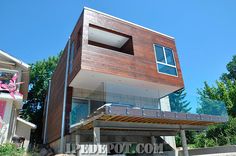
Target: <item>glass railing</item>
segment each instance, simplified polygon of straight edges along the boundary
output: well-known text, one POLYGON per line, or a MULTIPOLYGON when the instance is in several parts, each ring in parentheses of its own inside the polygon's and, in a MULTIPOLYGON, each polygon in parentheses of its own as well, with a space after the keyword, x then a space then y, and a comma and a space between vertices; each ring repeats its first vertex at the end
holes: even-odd
POLYGON ((138 109, 144 109, 159 110, 165 112, 193 114, 212 115, 221 117, 228 118, 227 111, 226 107, 224 102, 207 98, 195 98, 191 97, 189 101, 185 96, 174 95, 172 94, 166 97, 162 98, 154 97, 155 93, 149 94, 143 94, 139 91, 130 92, 125 90, 124 93, 120 92, 106 92, 99 90, 91 90, 79 88, 80 89, 74 89, 75 91, 73 97, 77 98, 72 105, 71 118, 71 125, 78 123, 85 119, 100 107, 101 107, 105 104, 109 104, 115 106, 121 106, 129 108, 138 109), (82 100, 77 100, 79 99, 84 99, 82 100))
POLYGON ((213 115, 217 116, 228 117, 227 109, 225 103, 222 101, 212 99, 208 98, 198 97, 194 97, 192 96, 188 101, 186 97, 186 99, 172 98, 170 94, 169 99, 171 111, 171 112, 184 113, 198 114, 213 115))

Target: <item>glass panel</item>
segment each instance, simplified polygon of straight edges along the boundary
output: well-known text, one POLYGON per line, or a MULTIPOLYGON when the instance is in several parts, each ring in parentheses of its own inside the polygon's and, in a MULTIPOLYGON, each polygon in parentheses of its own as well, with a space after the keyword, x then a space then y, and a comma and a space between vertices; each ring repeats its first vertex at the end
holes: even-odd
POLYGON ((129 107, 134 107, 142 109, 142 108, 151 109, 160 109, 158 97, 156 97, 156 89, 152 89, 148 90, 137 87, 136 86, 132 87, 127 85, 113 84, 107 84, 105 89, 106 91, 105 93, 104 90, 91 90, 79 88, 72 91, 77 93, 77 94, 73 96, 84 99, 89 99, 90 101, 90 113, 92 113, 100 107, 105 104, 109 104, 118 105, 129 107))
POLYGON ((84 88, 77 88, 73 89, 73 95, 82 99, 89 99, 87 100, 73 100, 71 123, 75 124, 81 121, 86 120, 88 112, 92 114, 95 113, 101 113, 103 105, 106 105, 106 107, 114 107, 118 108, 118 113, 122 114, 127 113, 127 110, 131 109, 142 112, 142 109, 147 110, 154 110, 149 112, 155 112, 155 111, 159 112, 162 111, 161 118, 167 118, 171 117, 175 118, 179 120, 198 120, 219 122, 223 122, 227 121, 228 116, 226 107, 224 102, 212 99, 207 98, 193 97, 189 95, 183 91, 178 91, 168 95, 166 95, 170 98, 161 98, 162 96, 158 95, 159 90, 155 88, 148 87, 149 89, 144 88, 140 86, 123 84, 109 83, 100 85, 104 87, 99 87, 93 90, 89 90, 84 88), (88 100, 91 102, 89 107, 91 111, 88 111, 88 100))
POLYGON ((165 60, 164 54, 163 47, 156 45, 155 44, 155 49, 156 53, 157 61, 160 62, 166 63, 165 60))
POLYGON ((83 119, 87 118, 88 114, 88 101, 86 100, 72 99, 71 119, 70 117, 71 121, 70 120, 71 125, 74 124, 78 123, 83 119))
POLYGON ((177 72, 175 67, 170 67, 170 66, 158 63, 158 68, 159 72, 160 72, 172 75, 177 76, 177 72))
POLYGON ((177 91, 168 95, 169 97, 169 101, 171 109, 171 112, 181 113, 185 113, 211 115, 219 116, 224 117, 228 117, 227 110, 225 103, 222 101, 212 99, 204 97, 199 97, 190 95, 183 90, 178 90, 180 91, 177 91))
POLYGON ((167 64, 174 65, 175 66, 174 58, 172 50, 168 48, 165 48, 166 57, 167 61, 167 64))

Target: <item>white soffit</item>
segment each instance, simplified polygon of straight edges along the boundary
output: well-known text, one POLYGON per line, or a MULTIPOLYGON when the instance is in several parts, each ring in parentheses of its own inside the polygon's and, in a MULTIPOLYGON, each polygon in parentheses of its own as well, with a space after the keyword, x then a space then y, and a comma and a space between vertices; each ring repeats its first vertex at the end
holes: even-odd
POLYGON ((127 37, 126 37, 109 32, 95 28, 91 27, 89 27, 89 31, 88 36, 89 40, 100 43, 111 46, 115 47, 120 48, 127 42, 129 38, 127 37))
POLYGON ((134 79, 121 77, 119 76, 91 71, 87 70, 80 70, 80 71, 75 77, 72 81, 69 86, 71 86, 75 88, 82 88, 91 90, 95 90, 98 89, 101 84, 104 83, 109 86, 109 89, 113 90, 110 92, 128 95, 142 96, 145 97, 163 97, 174 91, 178 90, 178 87, 162 84, 150 82, 134 79))

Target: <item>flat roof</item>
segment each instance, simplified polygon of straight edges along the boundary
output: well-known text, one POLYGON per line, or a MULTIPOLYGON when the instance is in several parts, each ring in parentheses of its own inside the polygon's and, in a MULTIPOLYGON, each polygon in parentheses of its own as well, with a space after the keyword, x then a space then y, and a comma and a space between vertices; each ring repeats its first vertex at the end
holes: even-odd
POLYGON ((87 7, 84 7, 85 10, 87 10, 95 12, 99 14, 100 14, 113 18, 123 22, 128 23, 130 24, 144 29, 158 34, 169 38, 174 40, 176 38, 173 37, 162 33, 151 29, 145 27, 131 22, 125 20, 111 15, 98 11, 87 7))

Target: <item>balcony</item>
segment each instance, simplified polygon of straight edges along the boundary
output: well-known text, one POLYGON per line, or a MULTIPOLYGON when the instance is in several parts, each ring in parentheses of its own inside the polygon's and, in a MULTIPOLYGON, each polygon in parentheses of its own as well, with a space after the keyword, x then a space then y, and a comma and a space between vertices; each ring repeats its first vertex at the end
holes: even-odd
POLYGON ((82 127, 80 128, 88 129, 92 128, 92 122, 96 120, 102 120, 114 122, 132 122, 139 123, 162 124, 172 124, 178 126, 186 126, 190 125, 201 128, 211 124, 227 122, 228 118, 227 111, 224 102, 220 101, 213 100, 205 98, 198 99, 197 102, 190 103, 188 107, 193 109, 187 111, 180 108, 178 100, 173 100, 172 98, 166 97, 162 98, 158 95, 158 91, 142 89, 143 88, 136 88, 129 86, 124 86, 120 84, 106 85, 103 84, 96 89, 98 90, 92 90, 81 88, 74 89, 73 97, 72 108, 70 116, 70 122, 71 128, 82 127))

